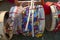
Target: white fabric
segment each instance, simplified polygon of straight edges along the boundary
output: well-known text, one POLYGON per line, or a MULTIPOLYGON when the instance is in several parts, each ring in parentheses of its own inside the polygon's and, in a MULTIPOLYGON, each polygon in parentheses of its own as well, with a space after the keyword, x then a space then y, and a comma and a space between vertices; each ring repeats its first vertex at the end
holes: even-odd
POLYGON ((13 8, 12 6, 9 12, 9 17, 15 17, 15 13, 17 9, 17 6, 13 6, 13 8))
POLYGON ((18 27, 21 27, 22 16, 21 13, 24 9, 21 7, 14 6, 12 7, 11 8, 9 12, 9 18, 10 16, 13 21, 12 20, 13 25, 12 23, 13 29, 14 32, 13 33, 15 34, 18 27))

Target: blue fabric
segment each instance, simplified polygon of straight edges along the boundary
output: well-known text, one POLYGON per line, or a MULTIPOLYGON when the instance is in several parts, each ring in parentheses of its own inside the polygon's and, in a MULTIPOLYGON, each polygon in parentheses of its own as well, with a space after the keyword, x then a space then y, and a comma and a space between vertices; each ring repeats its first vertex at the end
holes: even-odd
POLYGON ((32 31, 32 25, 29 23, 28 27, 29 31, 32 31))
POLYGON ((27 18, 25 18, 27 17, 23 18, 23 22, 27 22, 27 18))
MULTIPOLYGON (((27 23, 28 14, 29 12, 29 8, 26 8, 26 14, 24 18, 23 17, 23 22, 22 28, 23 28, 27 27, 23 25, 26 25, 24 23, 27 23)), ((37 20, 38 12, 38 7, 34 12, 34 22, 38 21, 37 20)), ((29 31, 32 31, 32 26, 30 20, 28 26, 29 31)), ((37 25, 35 29, 38 30, 38 29, 37 25)), ((33 15, 29 15, 31 16, 33 15)), ((31 18, 32 17, 30 17, 30 18, 31 18)))

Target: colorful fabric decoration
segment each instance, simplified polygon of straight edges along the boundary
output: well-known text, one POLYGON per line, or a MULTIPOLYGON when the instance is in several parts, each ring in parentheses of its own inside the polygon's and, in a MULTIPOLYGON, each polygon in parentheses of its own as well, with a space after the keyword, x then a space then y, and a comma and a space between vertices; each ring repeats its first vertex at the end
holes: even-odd
MULTIPOLYGON (((22 30, 22 33, 24 33, 25 35, 29 35, 32 36, 31 32, 32 33, 32 14, 30 14, 30 19, 28 24, 28 31, 25 31, 25 28, 27 23, 27 19, 29 14, 29 10, 31 10, 31 9, 29 9, 29 7, 26 8, 26 10, 25 10, 22 13, 20 12, 21 10, 19 11, 17 6, 15 6, 11 8, 10 13, 9 13, 9 17, 11 17, 13 21, 13 29, 15 31, 16 34, 18 32, 19 35, 19 30, 17 29, 18 28, 18 26, 22 26, 20 28, 22 30), (18 17, 16 17, 16 14, 19 14, 18 17), (23 17, 21 18, 21 17, 23 17), (19 13, 20 13, 20 14, 19 13), (22 14, 22 15, 21 14, 22 14), (22 20, 22 21, 21 21, 22 20), (18 30, 18 31, 17 30, 18 30)), ((44 30, 43 27, 44 27, 44 25, 42 25, 44 22, 43 20, 45 20, 45 18, 44 18, 45 16, 44 16, 44 12, 43 12, 44 10, 40 8, 44 8, 42 6, 39 5, 39 6, 35 6, 35 9, 34 9, 34 20, 33 21, 34 21, 33 27, 35 28, 33 30, 34 30, 34 33, 36 35, 38 33, 40 34, 40 33, 43 33, 43 31, 44 30), (40 21, 42 22, 40 23, 40 21), (41 19, 43 19, 41 20, 41 19), (43 27, 42 27, 43 26, 43 27)), ((21 32, 21 31, 20 31, 21 32)))
MULTIPOLYGON (((44 12, 42 13, 42 9, 40 8, 40 6, 35 6, 37 8, 34 10, 34 24, 33 25, 34 25, 34 30, 35 32, 34 32, 35 34, 39 33, 39 30, 40 30, 40 32, 42 32, 42 23, 43 23, 43 21, 45 18, 44 18, 44 12), (39 17, 38 17, 38 14, 39 14, 39 17), (42 20, 41 20, 42 17, 42 20), (41 23, 40 22, 41 21, 41 23), (39 18, 40 18, 40 19, 39 18), (40 21, 39 20, 40 20, 40 21), (40 24, 39 23, 40 23, 40 24), (39 28, 40 27, 40 28, 39 28)), ((29 8, 26 8, 26 12, 24 13, 25 15, 22 20, 24 20, 22 21, 22 25, 23 26, 22 29, 25 29, 26 26, 26 23, 27 23, 27 18, 28 18, 29 8)), ((29 30, 29 32, 32 32, 32 21, 31 21, 31 17, 32 15, 30 15, 30 20, 28 25, 28 30, 29 30)))
POLYGON ((14 6, 12 7, 11 8, 9 13, 9 17, 12 18, 10 19, 14 21, 12 21, 13 25, 12 23, 13 29, 14 32, 12 33, 16 33, 17 29, 17 28, 21 29, 21 24, 22 18, 21 11, 22 11, 20 7, 14 6))

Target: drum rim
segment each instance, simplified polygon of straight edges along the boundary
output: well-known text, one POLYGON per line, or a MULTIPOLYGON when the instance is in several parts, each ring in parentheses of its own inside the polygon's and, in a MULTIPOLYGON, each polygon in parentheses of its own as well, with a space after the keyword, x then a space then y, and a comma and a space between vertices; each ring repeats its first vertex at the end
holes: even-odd
MULTIPOLYGON (((51 5, 50 8, 51 8, 52 16, 52 22, 51 27, 49 31, 53 31, 55 29, 56 25, 55 26, 56 22, 56 18, 54 17, 56 14, 57 13, 53 13, 52 10, 53 12, 52 7, 54 8, 55 5, 51 5)), ((56 10, 58 9, 53 9, 56 10)), ((57 15, 57 16, 58 16, 59 15, 57 15)))

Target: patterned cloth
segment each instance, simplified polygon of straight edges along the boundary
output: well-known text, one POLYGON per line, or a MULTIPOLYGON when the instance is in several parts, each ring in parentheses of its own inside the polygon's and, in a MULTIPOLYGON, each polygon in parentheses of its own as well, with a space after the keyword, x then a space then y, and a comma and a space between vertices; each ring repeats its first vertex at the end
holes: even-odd
MULTIPOLYGON (((25 33, 25 28, 26 26, 27 20, 29 13, 29 7, 28 7, 25 9, 21 7, 20 7, 15 6, 11 8, 10 11, 9 17, 13 20, 13 23, 12 21, 13 25, 14 32, 15 34, 18 29, 16 28, 19 28, 19 25, 23 33, 25 33), (22 10, 24 10, 23 14, 22 15, 22 10)), ((35 6, 36 9, 34 9, 34 21, 33 19, 34 23, 33 26, 34 24, 34 29, 33 29, 35 33, 41 32, 42 34, 43 29, 42 31, 43 27, 42 27, 44 20, 43 22, 45 15, 44 17, 43 9, 40 8, 42 8, 41 5, 39 6, 35 6), (40 11, 40 9, 41 9, 41 10, 40 11)), ((30 18, 28 26, 28 31, 26 33, 29 33, 27 34, 28 36, 30 31, 31 33, 32 31, 32 12, 30 15, 30 18)), ((30 8, 30 10, 31 10, 31 9, 30 8)), ((21 32, 21 31, 20 30, 20 32, 21 32)), ((31 36, 31 35, 30 34, 30 36, 31 36)))
POLYGON ((22 16, 21 13, 22 9, 20 7, 14 6, 12 7, 11 8, 9 13, 9 17, 13 20, 12 22, 13 26, 12 24, 14 32, 15 34, 16 32, 18 27, 22 28, 21 27, 22 16))
MULTIPOLYGON (((34 11, 34 30, 37 30, 42 31, 43 27, 42 29, 42 25, 44 21, 43 22, 44 18, 44 12, 41 12, 44 10, 39 7, 43 7, 40 5, 39 6, 35 6, 36 9, 34 11), (40 17, 40 21, 37 20, 39 20, 40 17), (40 23, 39 25, 37 24, 40 23), (38 17, 39 15, 39 18, 38 17)), ((23 21, 22 24, 23 22, 22 26, 23 30, 26 26, 27 20, 29 12, 29 8, 26 8, 25 14, 23 15, 25 15, 22 20, 23 21)), ((32 30, 32 14, 30 14, 30 18, 28 26, 29 31, 31 32, 32 30)))

